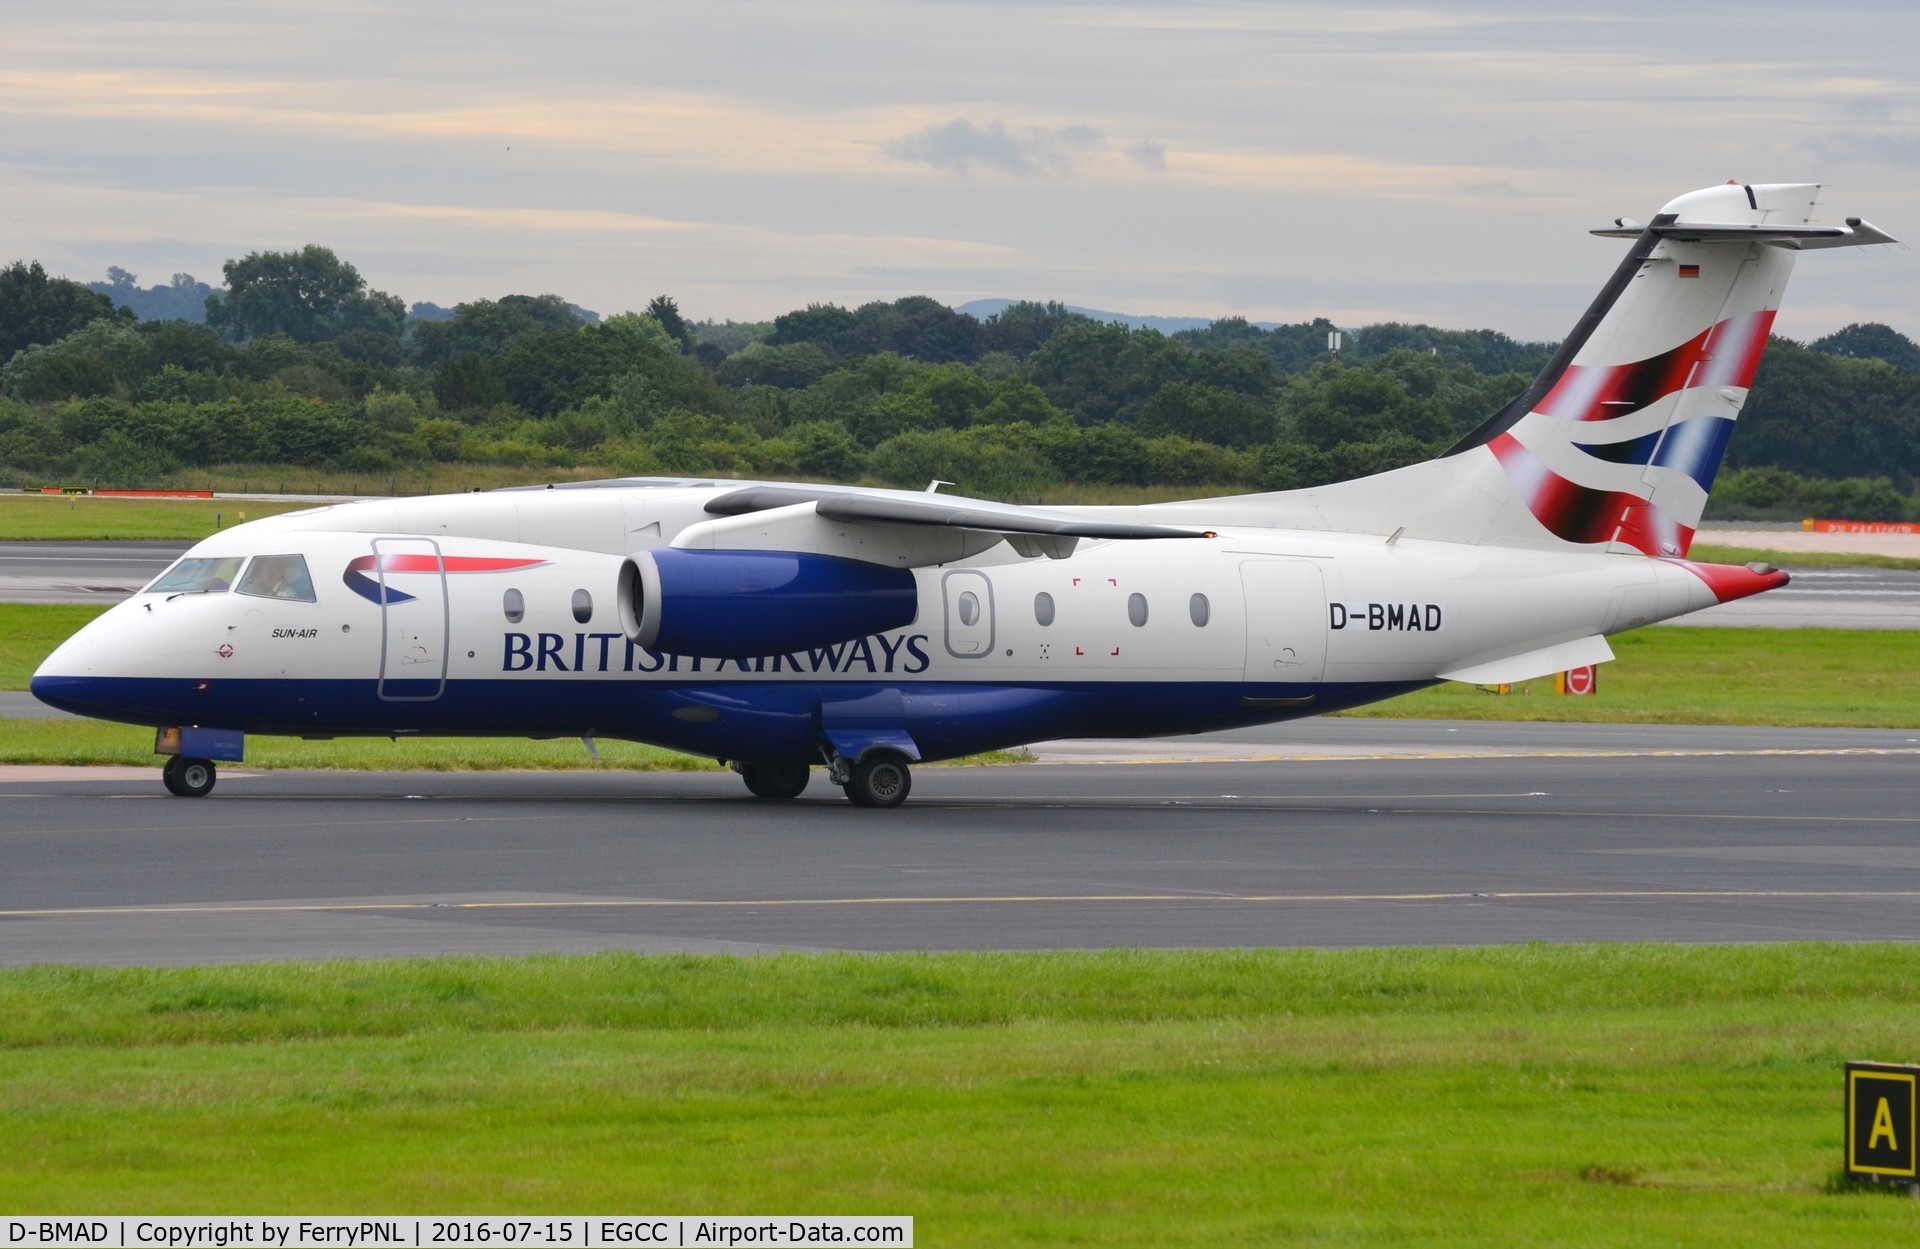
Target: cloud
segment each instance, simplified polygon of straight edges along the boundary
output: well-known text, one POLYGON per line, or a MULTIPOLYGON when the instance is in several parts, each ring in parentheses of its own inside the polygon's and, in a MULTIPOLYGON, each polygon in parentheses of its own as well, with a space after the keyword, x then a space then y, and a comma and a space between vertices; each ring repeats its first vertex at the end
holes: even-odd
POLYGON ((1815 154, 1827 160, 1885 164, 1908 168, 1920 166, 1920 137, 1912 134, 1843 132, 1814 141, 1808 145, 1815 154))
MULTIPOLYGON (((1014 131, 997 119, 982 127, 963 117, 886 140, 882 150, 890 159, 965 174, 978 168, 1022 178, 1070 175, 1084 159, 1109 153, 1113 149, 1101 131, 1082 124, 1057 129, 1038 125, 1014 131)), ((1127 158, 1148 169, 1165 168, 1165 151, 1160 145, 1136 144, 1126 150, 1127 158)))
POLYGON ((1164 171, 1166 167, 1166 148, 1164 144, 1152 141, 1139 141, 1128 146, 1124 153, 1128 160, 1145 169, 1157 172, 1164 171))

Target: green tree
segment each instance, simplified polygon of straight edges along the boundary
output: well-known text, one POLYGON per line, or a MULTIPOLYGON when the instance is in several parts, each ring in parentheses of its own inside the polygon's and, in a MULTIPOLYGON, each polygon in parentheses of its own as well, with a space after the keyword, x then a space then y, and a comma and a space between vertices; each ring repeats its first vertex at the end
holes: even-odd
POLYGON ((766 385, 788 390, 801 390, 813 384, 831 368, 831 361, 818 345, 812 342, 801 342, 777 347, 756 341, 729 357, 716 370, 716 376, 724 383, 735 386, 766 385))
POLYGON ((297 343, 312 344, 335 339, 350 331, 362 331, 398 342, 404 324, 405 306, 397 297, 370 289, 355 267, 323 246, 309 245, 297 252, 253 252, 243 259, 227 261, 223 267, 228 294, 208 296, 206 321, 230 341, 244 341, 275 333, 284 334, 297 343))
POLYGON ((0 271, 0 365, 8 361, 19 351, 33 344, 52 344, 100 318, 128 324, 136 319, 130 311, 116 307, 111 299, 67 279, 49 277, 40 262, 15 262, 0 271))
POLYGON ((982 350, 981 324, 976 320, 926 296, 909 296, 890 303, 872 302, 855 311, 857 325, 852 344, 859 353, 890 351, 908 359, 930 362, 969 362, 978 358, 982 350))
POLYGON ((1090 321, 1085 316, 1070 312, 1059 302, 1018 301, 988 318, 982 326, 980 335, 982 352, 1005 352, 1023 361, 1071 323, 1090 321))
POLYGON ((796 466, 801 473, 836 481, 844 481, 856 475, 860 465, 860 454, 858 446, 846 427, 836 422, 809 422, 790 427, 786 437, 794 444, 796 466))
POLYGON ((680 346, 683 351, 691 351, 694 345, 694 335, 691 327, 683 318, 674 299, 664 294, 655 297, 647 306, 645 313, 659 324, 680 346))
POLYGON ((454 413, 489 409, 507 400, 507 389, 502 379, 489 363, 474 354, 462 354, 451 359, 433 376, 432 391, 439 406, 444 412, 454 413))
POLYGON ((1872 359, 1881 361, 1908 373, 1920 373, 1920 346, 1890 327, 1877 323, 1854 323, 1807 345, 1809 350, 1824 354, 1856 359, 1872 359))
POLYGON ((584 324, 564 299, 552 293, 538 296, 508 295, 496 300, 480 300, 458 305, 448 320, 414 320, 409 323, 408 354, 415 363, 436 369, 461 354, 471 354, 487 360, 500 356, 523 341, 545 331, 578 329, 584 324))
POLYGON ((775 319, 772 331, 765 341, 771 346, 779 347, 800 343, 812 343, 832 356, 842 356, 850 353, 854 334, 860 325, 853 312, 833 304, 810 304, 804 309, 785 313, 775 319))
POLYGON ((102 318, 51 344, 34 344, 19 352, 0 371, 0 383, 13 397, 33 401, 48 401, 71 397, 130 395, 154 372, 153 349, 135 326, 102 318))
POLYGON ((1193 440, 1237 449, 1271 440, 1275 433, 1276 417, 1269 404, 1221 387, 1178 381, 1165 384, 1143 407, 1138 428, 1148 436, 1174 434, 1193 440))

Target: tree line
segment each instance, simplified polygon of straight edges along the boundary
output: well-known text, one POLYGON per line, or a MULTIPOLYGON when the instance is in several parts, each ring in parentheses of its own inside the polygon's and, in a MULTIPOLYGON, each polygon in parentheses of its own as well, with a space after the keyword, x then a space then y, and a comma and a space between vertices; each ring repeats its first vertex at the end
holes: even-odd
MULTIPOLYGON (((619 474, 803 476, 919 487, 937 476, 985 498, 1035 498, 1057 483, 1281 490, 1378 472, 1437 454, 1522 390, 1553 347, 1486 332, 1393 323, 1346 331, 1343 351, 1329 353, 1327 320, 1263 329, 1236 317, 1170 336, 1092 320, 1054 303, 1018 303, 982 321, 921 296, 848 308, 817 303, 762 323, 690 321, 667 295, 638 312, 600 318, 555 295, 509 295, 441 310, 371 289, 353 266, 319 246, 228 261, 219 290, 184 275, 144 293, 123 269, 92 290, 22 261, 0 270, 0 475, 21 484, 55 481, 132 485, 211 465, 290 465, 372 472, 433 463, 600 469, 619 474), (143 302, 170 315, 144 319, 126 305, 143 302), (180 315, 198 297, 201 319, 180 315)), ((1920 347, 1884 325, 1856 325, 1807 345, 1776 337, 1767 353, 1711 506, 1718 516, 1913 516, 1920 465, 1920 347)))

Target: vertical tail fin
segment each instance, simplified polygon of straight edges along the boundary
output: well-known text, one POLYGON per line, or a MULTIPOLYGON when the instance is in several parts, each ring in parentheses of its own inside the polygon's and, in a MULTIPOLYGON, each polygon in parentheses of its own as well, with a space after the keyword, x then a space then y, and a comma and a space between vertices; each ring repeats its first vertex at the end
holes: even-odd
POLYGON ((1809 220, 1820 188, 1812 184, 1746 185, 1731 183, 1680 196, 1644 226, 1623 219, 1594 234, 1633 239, 1633 247, 1539 376, 1523 394, 1436 460, 1337 485, 1262 497, 1265 523, 1384 533, 1404 524, 1411 534, 1447 540, 1553 546, 1572 544, 1666 556, 1685 555, 1754 376, 1798 250, 1894 241, 1855 217, 1842 226, 1812 225, 1809 220))
POLYGON ((1798 250, 1811 246, 1887 241, 1885 236, 1856 221, 1836 228, 1808 224, 1820 187, 1811 184, 1745 185, 1731 183, 1680 196, 1643 228, 1622 221, 1595 234, 1634 237, 1634 245, 1592 307, 1527 393, 1447 453, 1488 447, 1540 526, 1565 542, 1617 544, 1653 555, 1686 555, 1759 362, 1798 250))

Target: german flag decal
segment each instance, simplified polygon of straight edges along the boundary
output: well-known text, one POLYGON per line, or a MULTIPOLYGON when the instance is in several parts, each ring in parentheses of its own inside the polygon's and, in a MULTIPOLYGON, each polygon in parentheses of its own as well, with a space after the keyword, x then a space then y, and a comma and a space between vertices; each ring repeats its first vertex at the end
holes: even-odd
POLYGON ((1700 266, 1696 264, 1682 264, 1678 266, 1678 276, 1684 279, 1697 279, 1700 275, 1700 266))

